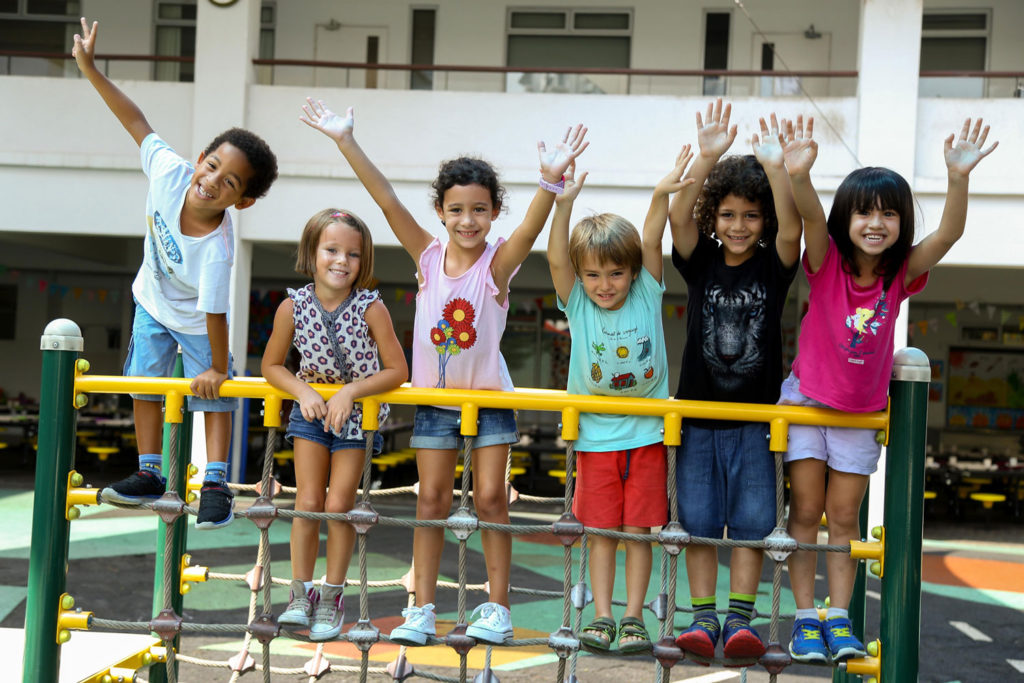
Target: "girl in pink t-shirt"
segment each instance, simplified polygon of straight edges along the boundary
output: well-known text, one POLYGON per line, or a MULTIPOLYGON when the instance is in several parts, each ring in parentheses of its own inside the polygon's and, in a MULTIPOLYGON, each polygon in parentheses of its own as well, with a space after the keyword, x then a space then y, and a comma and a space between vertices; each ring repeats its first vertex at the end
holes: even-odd
MULTIPOLYGON (((889 169, 872 167, 855 170, 839 185, 827 220, 808 176, 818 151, 808 124, 805 136, 801 119, 787 132, 795 148, 803 149, 785 157, 797 206, 804 219, 805 251, 802 262, 810 284, 809 310, 801 325, 799 352, 790 377, 783 382, 780 403, 829 407, 849 412, 883 411, 893 362, 894 325, 902 301, 924 288, 929 272, 963 234, 966 218, 969 172, 999 144, 983 148, 990 129, 979 118, 973 127, 967 118, 959 135, 946 138, 944 152, 948 176, 947 198, 938 229, 914 247, 914 198, 907 180, 889 169)), ((881 448, 872 430, 791 425, 788 455, 791 495, 788 531, 799 543, 815 543, 823 511, 828 517, 829 544, 843 545, 861 537, 858 514, 870 474, 875 471, 881 448)), ((857 561, 840 553, 828 553, 826 561, 830 601, 825 623, 820 622, 814 604, 816 552, 800 550, 789 558, 791 585, 797 609, 789 651, 794 660, 809 662, 837 661, 866 655, 863 644, 853 634, 848 614, 857 561)))
MULTIPOLYGON (((416 263, 419 286, 414 327, 412 386, 464 389, 513 390, 511 380, 498 348, 505 325, 510 281, 530 251, 551 210, 555 195, 562 193, 564 171, 589 144, 584 139, 587 129, 578 124, 550 151, 538 142, 541 177, 537 192, 522 223, 508 239, 489 243, 486 238, 502 207, 505 193, 492 166, 481 159, 462 157, 442 163, 433 185, 435 210, 447 233, 445 244, 419 224, 353 138, 353 109, 343 117, 328 110, 322 101, 307 100, 301 120, 333 139, 361 182, 383 212, 397 238, 416 263)), ((451 508, 454 473, 460 438, 458 408, 418 406, 411 445, 416 448, 419 485, 416 519, 447 519, 451 508)), ((505 474, 508 444, 519 441, 512 410, 480 409, 472 457, 474 504, 480 521, 509 524, 505 474)), ((391 631, 390 641, 420 646, 436 635, 433 603, 444 540, 444 528, 415 528, 413 546, 415 606, 403 610, 404 623, 391 631)), ((489 583, 489 601, 476 609, 482 616, 467 628, 466 634, 479 641, 498 644, 513 637, 508 596, 511 554, 510 535, 486 529, 480 532, 489 583)))

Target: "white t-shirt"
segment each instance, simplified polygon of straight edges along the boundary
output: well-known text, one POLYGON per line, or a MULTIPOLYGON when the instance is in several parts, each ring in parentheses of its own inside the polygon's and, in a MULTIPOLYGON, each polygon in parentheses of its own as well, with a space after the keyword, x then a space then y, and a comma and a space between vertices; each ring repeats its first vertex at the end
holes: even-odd
POLYGON ((144 259, 132 286, 133 296, 152 317, 169 329, 188 334, 207 334, 205 313, 229 313, 230 273, 233 261, 233 235, 230 214, 225 210, 222 223, 213 231, 202 237, 183 236, 180 227, 180 213, 195 170, 192 164, 178 155, 156 134, 152 133, 145 138, 140 146, 142 169, 150 180, 146 208, 147 230, 145 236, 144 259))

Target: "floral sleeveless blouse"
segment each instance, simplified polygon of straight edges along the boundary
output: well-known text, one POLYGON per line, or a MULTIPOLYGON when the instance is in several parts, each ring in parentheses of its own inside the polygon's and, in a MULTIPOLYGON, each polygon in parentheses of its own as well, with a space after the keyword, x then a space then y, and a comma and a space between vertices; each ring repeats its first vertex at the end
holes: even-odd
MULTIPOLYGON (((322 307, 315 294, 314 285, 310 283, 299 290, 286 290, 293 303, 294 346, 300 352, 300 367, 296 374, 299 379, 310 384, 331 384, 357 380, 380 372, 380 364, 377 346, 371 335, 365 316, 366 309, 380 298, 377 291, 358 289, 343 303, 332 331, 321 312, 322 307), (345 358, 340 360, 335 357, 334 345, 328 335, 333 333, 345 358)), ((363 440, 365 435, 362 429, 362 405, 356 402, 341 436, 346 439, 363 440)), ((381 402, 378 419, 382 425, 389 414, 389 405, 381 402)))

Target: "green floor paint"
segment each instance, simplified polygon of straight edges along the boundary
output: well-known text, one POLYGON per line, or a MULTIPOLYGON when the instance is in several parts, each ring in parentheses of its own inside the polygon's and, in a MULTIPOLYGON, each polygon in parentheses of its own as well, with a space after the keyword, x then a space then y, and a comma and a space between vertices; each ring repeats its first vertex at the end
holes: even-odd
POLYGON ((921 587, 922 591, 943 597, 981 604, 1005 607, 1018 610, 1024 610, 1024 594, 1015 592, 976 588, 964 586, 953 586, 942 584, 924 582, 921 587))
POLYGON ((13 611, 17 608, 26 597, 27 593, 27 587, 23 586, 0 586, 0 620, 4 619, 13 611))

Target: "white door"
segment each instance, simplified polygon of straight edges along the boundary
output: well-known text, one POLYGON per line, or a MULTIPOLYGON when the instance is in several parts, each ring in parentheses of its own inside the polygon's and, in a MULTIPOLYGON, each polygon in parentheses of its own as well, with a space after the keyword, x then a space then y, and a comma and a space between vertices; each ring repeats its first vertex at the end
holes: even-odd
MULTIPOLYGON (((343 25, 333 31, 321 26, 317 28, 314 57, 317 61, 379 63, 386 61, 387 27, 359 26, 347 26, 343 25)), ((360 88, 375 88, 384 86, 384 72, 376 69, 361 69, 318 67, 314 69, 314 85, 318 86, 360 88)))

